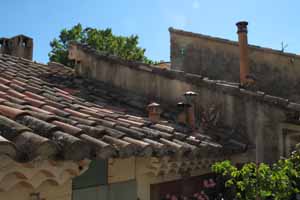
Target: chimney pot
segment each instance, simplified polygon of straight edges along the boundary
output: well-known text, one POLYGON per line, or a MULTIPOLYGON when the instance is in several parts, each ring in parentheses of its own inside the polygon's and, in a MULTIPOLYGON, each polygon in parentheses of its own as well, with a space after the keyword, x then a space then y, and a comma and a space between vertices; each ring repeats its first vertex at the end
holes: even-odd
POLYGON ((236 25, 238 28, 237 34, 238 33, 242 32, 247 33, 248 32, 247 28, 248 22, 246 21, 239 21, 241 22, 237 22, 236 25))
POLYGON ((161 111, 160 104, 154 102, 152 103, 147 106, 148 114, 148 118, 149 118, 151 122, 155 123, 160 121, 160 117, 161 111))
POLYGON ((179 102, 177 105, 177 107, 179 107, 181 111, 178 116, 178 121, 187 125, 193 130, 195 130, 196 126, 195 114, 193 102, 194 101, 194 97, 198 94, 192 91, 186 91, 188 92, 184 93, 185 101, 183 102, 179 102))

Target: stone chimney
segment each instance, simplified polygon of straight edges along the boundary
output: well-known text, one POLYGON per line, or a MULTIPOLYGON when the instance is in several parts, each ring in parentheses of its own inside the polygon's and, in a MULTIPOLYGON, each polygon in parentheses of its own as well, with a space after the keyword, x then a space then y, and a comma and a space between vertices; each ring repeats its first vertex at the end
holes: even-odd
POLYGON ((161 111, 160 104, 158 104, 154 102, 150 104, 147 107, 148 113, 148 117, 151 122, 155 123, 160 121, 160 117, 161 111))
POLYGON ((247 35, 248 31, 247 28, 248 22, 244 21, 242 21, 235 24, 237 25, 238 31, 237 29, 239 43, 240 55, 240 84, 243 86, 248 84, 249 68, 248 48, 248 42, 247 35))
POLYGON ((0 38, 0 53, 6 54, 18 57, 21 57, 30 60, 32 60, 33 54, 33 39, 24 35, 20 35, 10 38, 0 38))

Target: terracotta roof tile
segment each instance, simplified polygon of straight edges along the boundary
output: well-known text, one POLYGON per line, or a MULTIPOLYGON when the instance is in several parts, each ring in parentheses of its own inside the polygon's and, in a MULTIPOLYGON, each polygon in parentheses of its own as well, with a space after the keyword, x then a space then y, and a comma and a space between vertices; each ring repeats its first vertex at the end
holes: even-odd
POLYGON ((127 123, 134 126, 142 127, 144 124, 144 123, 134 121, 127 119, 119 118, 116 120, 127 123))
POLYGON ((43 109, 49 112, 57 115, 63 117, 69 117, 71 114, 60 109, 56 108, 52 106, 47 105, 43 105, 45 106, 42 106, 42 110, 43 109))
POLYGON ((24 91, 26 92, 22 93, 28 97, 43 101, 43 100, 47 99, 46 98, 40 95, 33 93, 29 91, 24 91))
POLYGON ((82 129, 79 128, 71 125, 69 124, 64 123, 59 121, 53 121, 52 123, 63 129, 65 132, 70 134, 74 136, 77 136, 83 133, 82 129))
POLYGON ((91 116, 90 115, 75 111, 71 109, 67 108, 64 109, 64 110, 72 115, 83 118, 87 118, 91 116))
POLYGON ((15 90, 11 89, 9 89, 8 91, 7 89, 7 94, 11 95, 11 96, 22 99, 27 96, 25 96, 25 95, 15 90))
POLYGON ((16 119, 18 117, 22 115, 28 115, 28 112, 14 108, 8 106, 0 105, 0 114, 7 117, 12 119, 16 119))
POLYGON ((26 97, 23 99, 31 105, 39 108, 46 104, 44 101, 40 101, 40 100, 28 97, 26 97))
POLYGON ((28 84, 25 83, 26 81, 27 80, 20 81, 22 80, 14 79, 11 81, 11 83, 24 87, 28 84), (24 81, 25 81, 25 82, 24 82, 24 81))
POLYGON ((51 115, 52 113, 42 109, 32 106, 27 105, 26 107, 25 105, 25 110, 31 110, 29 111, 39 112, 45 114, 51 115))
POLYGON ((9 88, 9 87, 1 83, 0 84, 0 91, 6 92, 9 88))
POLYGON ((0 77, 0 82, 1 84, 5 84, 6 85, 10 83, 10 82, 12 82, 7 79, 2 77, 0 77))

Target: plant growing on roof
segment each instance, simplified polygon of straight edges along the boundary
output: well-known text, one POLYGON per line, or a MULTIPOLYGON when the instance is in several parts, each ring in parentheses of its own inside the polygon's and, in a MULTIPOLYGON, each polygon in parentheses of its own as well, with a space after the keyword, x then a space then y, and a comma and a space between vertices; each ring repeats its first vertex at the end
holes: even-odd
POLYGON ((258 196, 260 200, 274 199, 275 200, 287 200, 298 199, 297 195, 300 191, 300 156, 299 152, 294 151, 289 158, 282 159, 271 165, 269 165, 262 163, 258 165, 254 163, 248 163, 244 164, 240 169, 230 163, 230 161, 217 162, 212 166, 212 170, 216 173, 222 176, 226 179, 225 185, 234 195, 238 199, 249 200, 256 199, 258 196))
POLYGON ((54 39, 50 42, 51 50, 49 54, 48 54, 50 61, 58 62, 68 66, 75 66, 68 58, 68 45, 70 41, 75 41, 87 44, 100 51, 106 52, 110 55, 118 56, 126 60, 144 62, 150 64, 156 63, 148 59, 145 55, 145 49, 138 46, 138 35, 124 36, 117 36, 113 34, 111 29, 109 28, 103 30, 101 29, 86 27, 88 28, 83 28, 81 24, 79 23, 70 29, 63 29, 60 33, 59 37, 54 39))

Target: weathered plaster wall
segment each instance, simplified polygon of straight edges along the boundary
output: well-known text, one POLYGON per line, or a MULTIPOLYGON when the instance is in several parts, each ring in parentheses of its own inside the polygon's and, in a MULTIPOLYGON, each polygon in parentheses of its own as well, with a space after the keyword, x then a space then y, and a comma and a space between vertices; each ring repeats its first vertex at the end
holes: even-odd
MULTIPOLYGON (((198 93, 195 107, 198 123, 203 113, 208 113, 219 117, 218 122, 224 126, 232 127, 239 133, 247 135, 252 144, 257 144, 258 153, 256 158, 260 161, 272 162, 280 157, 279 144, 279 137, 282 131, 277 124, 285 120, 285 111, 288 103, 285 99, 281 99, 270 96, 244 90, 235 86, 201 78, 196 75, 183 73, 178 71, 171 71, 153 68, 152 67, 136 63, 129 63, 105 56, 94 54, 92 50, 83 48, 83 50, 73 46, 74 49, 70 51, 73 55, 81 63, 77 67, 78 74, 90 78, 109 83, 115 86, 123 88, 149 98, 149 102, 154 99, 159 102, 169 105, 175 105, 181 99, 184 92, 191 90, 198 93)), ((250 157, 255 158, 255 156, 250 157)))
POLYGON ((69 161, 63 162, 58 162, 50 161, 46 160, 42 161, 39 160, 24 164, 18 163, 6 156, 1 156, 0 159, 0 199, 19 200, 31 200, 31 194, 39 194, 40 199, 53 200, 71 200, 72 194, 72 178, 79 175, 88 168, 88 162, 81 164, 69 161), (83 167, 83 170, 79 170, 79 165, 83 167))
MULTIPOLYGON (((197 34, 170 29, 171 41, 171 69, 181 70, 190 73, 198 74, 216 80, 223 80, 235 82, 239 82, 239 48, 237 42, 230 41, 197 34)), ((258 80, 257 82, 259 90, 263 91, 270 94, 287 98, 299 101, 300 99, 300 94, 297 88, 300 86, 300 56, 293 54, 282 53, 282 52, 255 46, 249 46, 250 72, 256 76, 258 80)))

